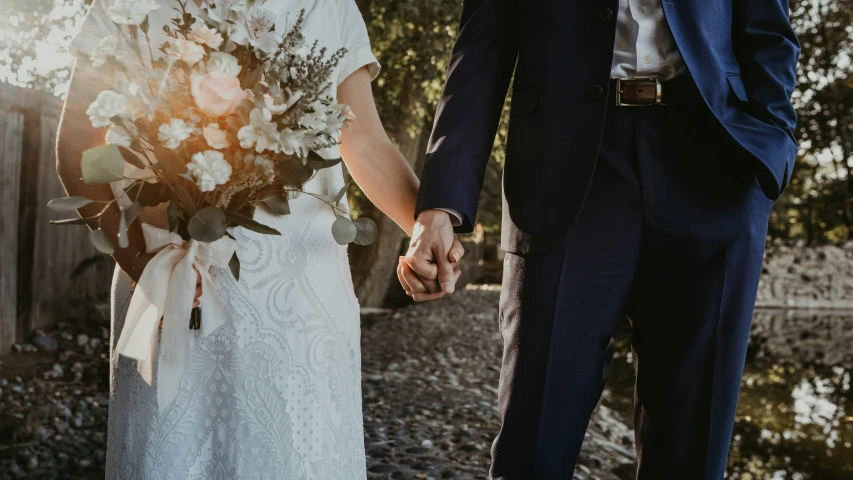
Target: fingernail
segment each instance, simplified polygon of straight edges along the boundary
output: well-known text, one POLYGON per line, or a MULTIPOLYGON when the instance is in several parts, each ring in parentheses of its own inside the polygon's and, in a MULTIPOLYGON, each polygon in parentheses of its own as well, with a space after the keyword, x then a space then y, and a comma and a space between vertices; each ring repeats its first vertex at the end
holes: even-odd
POLYGON ((447 283, 442 284, 444 292, 450 294, 454 292, 455 288, 455 284, 451 282, 447 282, 447 283))
POLYGON ((404 292, 406 293, 406 295, 411 297, 414 295, 409 291, 404 292))
POLYGON ((451 259, 453 263, 457 263, 459 260, 459 255, 455 253, 451 255, 451 259))

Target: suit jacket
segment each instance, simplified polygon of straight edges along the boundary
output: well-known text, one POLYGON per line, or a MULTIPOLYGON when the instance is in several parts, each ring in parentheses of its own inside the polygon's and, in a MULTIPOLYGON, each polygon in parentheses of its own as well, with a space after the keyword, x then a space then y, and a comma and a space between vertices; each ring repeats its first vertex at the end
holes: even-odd
MULTIPOLYGON (((452 54, 427 153, 416 214, 431 208, 455 209, 464 215, 460 233, 472 230, 485 171, 508 87, 515 71, 504 177, 504 204, 503 249, 520 254, 550 250, 566 236, 581 207, 595 166, 609 95, 610 73, 615 37, 618 0, 464 0, 459 34, 452 54)), ((799 44, 789 20, 788 0, 662 0, 664 12, 677 46, 708 107, 742 149, 744 161, 757 161, 755 171, 766 196, 775 200, 785 188, 798 151, 793 132, 797 118, 790 99, 795 83, 799 44)))

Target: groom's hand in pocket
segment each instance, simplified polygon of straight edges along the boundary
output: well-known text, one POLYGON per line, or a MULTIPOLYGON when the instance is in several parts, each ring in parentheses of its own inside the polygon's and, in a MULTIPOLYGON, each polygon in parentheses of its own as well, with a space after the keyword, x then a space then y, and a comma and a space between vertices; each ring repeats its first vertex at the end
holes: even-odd
POLYGON ((402 285, 408 294, 418 301, 434 300, 454 292, 456 282, 461 272, 455 268, 464 253, 462 246, 455 236, 449 214, 440 210, 428 210, 421 213, 414 228, 410 247, 406 256, 401 258, 398 268, 398 276, 402 285))

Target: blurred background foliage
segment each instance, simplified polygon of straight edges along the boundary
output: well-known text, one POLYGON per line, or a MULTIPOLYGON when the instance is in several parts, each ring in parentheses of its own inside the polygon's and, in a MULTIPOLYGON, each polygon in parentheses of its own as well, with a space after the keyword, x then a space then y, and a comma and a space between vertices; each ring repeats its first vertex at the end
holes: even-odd
MULTIPOLYGON (((853 0, 791 0, 792 21, 802 42, 798 87, 793 98, 800 119, 797 134, 802 146, 790 186, 773 211, 769 233, 771 237, 799 240, 809 244, 833 243, 853 239, 853 65, 853 0)), ((390 135, 416 170, 420 170, 450 53, 457 31, 462 0, 356 0, 365 18, 375 53, 384 67, 374 86, 378 107, 390 135)), ((49 91, 61 96, 66 90, 73 59, 63 50, 79 27, 88 0, 22 0, 3 3, 11 6, 0 13, 0 80, 49 91)), ((352 248, 351 255, 359 298, 367 305, 380 305, 388 288, 397 255, 404 243, 404 235, 370 203, 355 185, 349 195, 355 212, 375 218, 380 228, 380 240, 371 247, 352 248)), ((505 110, 486 177, 478 218, 488 238, 496 238, 500 227, 501 181, 508 108, 505 110)))

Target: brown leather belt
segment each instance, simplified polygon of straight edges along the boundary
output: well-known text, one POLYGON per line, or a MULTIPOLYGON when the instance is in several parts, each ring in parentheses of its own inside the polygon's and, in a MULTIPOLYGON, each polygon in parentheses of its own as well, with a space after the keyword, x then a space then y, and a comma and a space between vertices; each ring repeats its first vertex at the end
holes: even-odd
POLYGON ((688 74, 671 80, 664 81, 654 78, 620 78, 611 80, 611 96, 614 100, 616 106, 648 106, 686 103, 698 97, 699 93, 692 79, 688 74))

